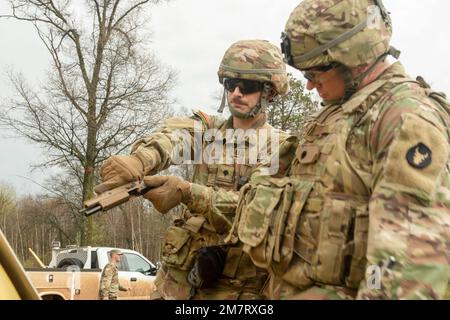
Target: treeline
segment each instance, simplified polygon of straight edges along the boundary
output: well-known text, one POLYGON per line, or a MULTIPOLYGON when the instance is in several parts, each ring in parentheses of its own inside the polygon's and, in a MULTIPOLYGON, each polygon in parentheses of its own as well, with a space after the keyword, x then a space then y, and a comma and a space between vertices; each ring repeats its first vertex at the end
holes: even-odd
MULTIPOLYGON (((6 236, 16 254, 26 267, 34 267, 38 265, 27 248, 31 248, 43 261, 46 265, 50 262, 52 242, 56 240, 61 242, 62 246, 80 243, 81 217, 73 214, 63 199, 45 196, 29 196, 14 198, 11 188, 2 186, 0 193, 0 228, 6 236)), ((121 206, 97 215, 93 218, 95 222, 94 237, 91 246, 107 246, 132 249, 141 253, 154 262, 158 261, 161 243, 165 231, 179 211, 162 215, 154 210, 148 201, 138 198, 121 206)))

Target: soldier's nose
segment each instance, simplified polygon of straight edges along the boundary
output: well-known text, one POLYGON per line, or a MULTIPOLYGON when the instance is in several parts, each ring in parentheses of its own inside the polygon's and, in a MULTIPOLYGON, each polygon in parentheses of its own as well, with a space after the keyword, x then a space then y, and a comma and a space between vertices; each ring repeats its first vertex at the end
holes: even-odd
POLYGON ((312 90, 316 87, 316 83, 310 80, 308 80, 306 85, 306 89, 308 90, 312 90))

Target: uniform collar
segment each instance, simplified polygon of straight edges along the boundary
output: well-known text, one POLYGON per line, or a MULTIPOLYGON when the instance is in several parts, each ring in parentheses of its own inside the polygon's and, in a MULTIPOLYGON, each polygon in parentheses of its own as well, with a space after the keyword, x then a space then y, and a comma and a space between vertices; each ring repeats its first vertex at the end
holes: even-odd
POLYGON ((358 91, 346 102, 342 106, 344 114, 348 114, 353 113, 356 109, 360 108, 364 101, 372 94, 387 83, 405 82, 405 81, 411 80, 408 75, 407 75, 403 66, 400 62, 395 62, 384 71, 377 79, 358 91))
MULTIPOLYGON (((220 126, 219 130, 224 138, 224 144, 227 143, 235 143, 235 141, 230 140, 230 137, 226 135, 226 130, 229 129, 234 129, 233 124, 233 116, 231 116, 220 126)), ((263 116, 259 121, 255 122, 251 128, 248 129, 254 129, 257 131, 262 128, 270 130, 274 128, 269 124, 267 122, 267 115, 263 116)), ((244 142, 249 143, 249 138, 250 137, 246 136, 244 138, 244 142)))

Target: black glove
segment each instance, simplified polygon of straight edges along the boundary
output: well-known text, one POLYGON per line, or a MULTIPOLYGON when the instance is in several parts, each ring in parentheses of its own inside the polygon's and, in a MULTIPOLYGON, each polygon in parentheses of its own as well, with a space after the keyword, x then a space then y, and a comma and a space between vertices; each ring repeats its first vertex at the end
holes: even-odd
POLYGON ((226 261, 227 251, 223 248, 219 246, 212 246, 210 247, 203 247, 198 250, 195 262, 193 266, 188 275, 188 282, 196 288, 206 288, 211 287, 222 273, 226 261))

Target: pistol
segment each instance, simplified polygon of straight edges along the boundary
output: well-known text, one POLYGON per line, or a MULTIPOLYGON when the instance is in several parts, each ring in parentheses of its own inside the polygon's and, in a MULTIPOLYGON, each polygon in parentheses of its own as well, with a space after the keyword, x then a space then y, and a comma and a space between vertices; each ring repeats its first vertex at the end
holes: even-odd
POLYGON ((133 198, 138 197, 150 191, 151 187, 147 187, 143 181, 136 181, 115 188, 107 191, 88 200, 83 203, 84 208, 79 211, 79 212, 84 214, 87 217, 100 211, 106 211, 126 202, 133 198))

